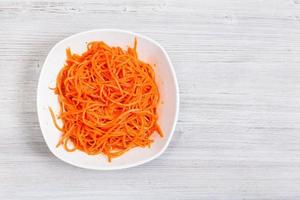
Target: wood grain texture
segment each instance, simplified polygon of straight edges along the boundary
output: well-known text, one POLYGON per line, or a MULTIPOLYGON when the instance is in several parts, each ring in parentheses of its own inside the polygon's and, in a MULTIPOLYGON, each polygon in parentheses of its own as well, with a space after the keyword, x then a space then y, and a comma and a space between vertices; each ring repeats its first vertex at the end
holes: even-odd
POLYGON ((300 0, 294 0, 210 0, 196 1, 147 0, 137 1, 58 0, 32 1, 0 0, 0 7, 0 158, 0 199, 70 199, 74 200, 113 199, 196 199, 300 199, 300 29, 300 0), (161 157, 147 164, 126 170, 102 172, 80 169, 61 162, 50 153, 43 139, 38 123, 36 109, 36 90, 39 72, 47 53, 54 44, 65 37, 75 33, 96 28, 114 28, 127 29, 144 34, 160 42, 168 52, 174 64, 180 87, 180 96, 181 100, 179 120, 174 137, 169 147, 161 157))

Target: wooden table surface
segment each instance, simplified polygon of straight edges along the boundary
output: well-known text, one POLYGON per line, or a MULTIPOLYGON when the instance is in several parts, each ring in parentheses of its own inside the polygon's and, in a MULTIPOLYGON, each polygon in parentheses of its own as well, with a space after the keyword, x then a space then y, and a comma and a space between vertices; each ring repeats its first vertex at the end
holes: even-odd
POLYGON ((300 0, 195 0, 187 1, 153 0, 84 1, 38 0, 30 1, 0 0, 0 179, 0 199, 49 199, 53 200, 134 199, 140 200, 161 199, 205 199, 209 200, 222 199, 300 199, 300 0), (163 45, 169 54, 175 67, 180 89, 180 113, 176 131, 170 145, 164 154, 156 160, 138 167, 117 171, 93 171, 76 168, 61 161, 51 154, 42 137, 37 118, 36 105, 36 91, 39 72, 50 48, 58 41, 74 33, 98 28, 116 28, 130 30, 149 36, 163 45))

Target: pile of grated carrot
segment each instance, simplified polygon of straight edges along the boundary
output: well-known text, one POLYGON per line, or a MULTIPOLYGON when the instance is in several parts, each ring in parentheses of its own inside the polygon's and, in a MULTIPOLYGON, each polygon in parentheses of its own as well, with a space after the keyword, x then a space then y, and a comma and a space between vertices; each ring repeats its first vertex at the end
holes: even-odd
POLYGON ((62 134, 57 146, 62 145, 66 151, 72 152, 78 149, 90 155, 105 154, 110 162, 112 158, 120 156, 129 150, 136 147, 149 147, 153 141, 150 137, 156 132, 162 137, 162 132, 157 122, 157 107, 159 99, 159 91, 155 81, 155 74, 151 65, 144 62, 139 59, 137 53, 137 41, 135 38, 134 47, 124 50, 119 47, 112 47, 103 42, 96 41, 90 42, 87 46, 87 51, 80 55, 71 53, 69 47, 66 51, 67 56, 66 63, 57 76, 56 86, 53 91, 57 94, 60 107, 60 112, 57 119, 62 120, 62 128, 57 124, 55 114, 49 106, 49 109, 55 126, 62 134), (70 148, 70 141, 73 145, 70 148))

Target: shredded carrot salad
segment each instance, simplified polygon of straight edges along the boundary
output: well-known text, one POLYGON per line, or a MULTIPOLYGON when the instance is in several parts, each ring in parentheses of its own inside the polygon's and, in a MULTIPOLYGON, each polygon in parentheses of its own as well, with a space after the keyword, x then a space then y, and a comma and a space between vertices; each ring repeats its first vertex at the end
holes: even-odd
POLYGON ((53 91, 57 94, 60 107, 60 112, 57 118, 62 120, 63 126, 61 127, 57 124, 55 114, 49 106, 49 109, 55 126, 62 134, 57 146, 62 145, 66 151, 72 152, 78 149, 90 155, 102 154, 106 155, 109 161, 113 158, 120 156, 129 150, 136 147, 149 147, 153 141, 150 137, 156 132, 162 137, 162 132, 157 122, 157 107, 159 99, 159 91, 155 81, 155 74, 151 65, 144 62, 139 59, 137 53, 137 41, 135 38, 134 47, 124 50, 119 47, 112 47, 103 42, 90 42, 87 46, 87 51, 80 55, 71 53, 69 47, 66 51, 67 56, 66 63, 57 76, 56 86, 53 91), (72 148, 70 148, 69 142, 73 143, 72 148))

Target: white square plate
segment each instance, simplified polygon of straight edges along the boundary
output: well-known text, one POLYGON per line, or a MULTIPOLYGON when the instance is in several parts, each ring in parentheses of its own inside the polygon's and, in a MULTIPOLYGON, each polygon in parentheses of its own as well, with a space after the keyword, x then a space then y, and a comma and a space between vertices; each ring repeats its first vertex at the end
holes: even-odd
POLYGON ((68 163, 79 167, 91 169, 104 170, 121 169, 136 166, 145 163, 154 159, 161 155, 167 147, 172 137, 178 116, 179 108, 179 96, 178 85, 172 64, 166 52, 158 43, 147 37, 132 32, 119 30, 104 29, 102 30, 93 30, 73 35, 57 43, 50 51, 46 59, 41 72, 38 85, 37 98, 37 104, 39 123, 46 143, 53 154, 60 159, 68 163), (59 106, 57 97, 49 87, 55 87, 56 79, 58 73, 65 63, 66 56, 65 51, 69 46, 74 53, 81 53, 85 51, 87 43, 91 41, 103 41, 112 46, 120 46, 125 49, 129 46, 133 46, 135 36, 138 40, 138 46, 137 51, 140 59, 155 65, 154 69, 156 74, 156 80, 160 93, 160 103, 158 107, 158 122, 164 134, 163 138, 159 138, 158 134, 154 134, 154 142, 150 148, 135 148, 121 156, 112 160, 112 162, 108 162, 106 157, 102 155, 98 155, 92 156, 77 150, 72 153, 65 151, 63 147, 55 148, 61 134, 54 126, 48 108, 50 105, 57 114, 59 110, 59 106))

